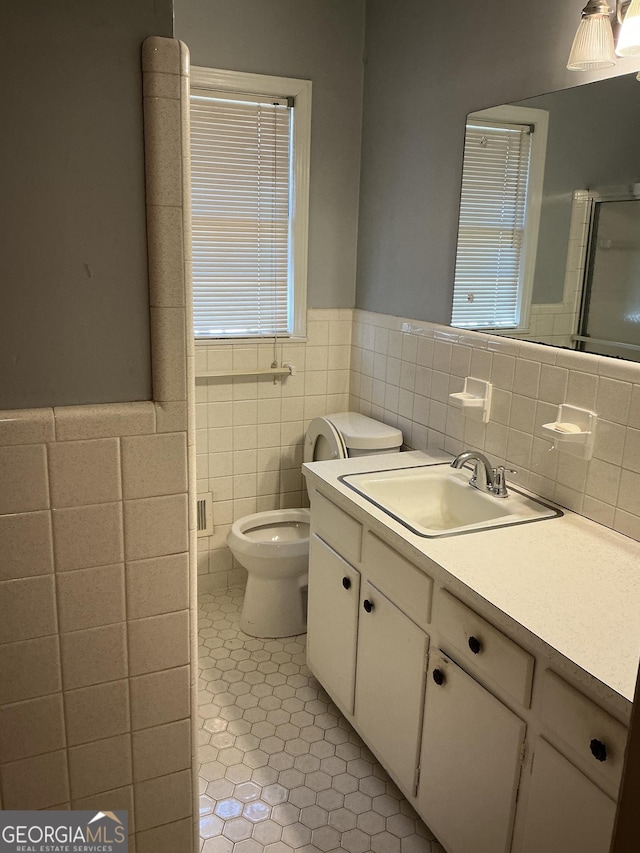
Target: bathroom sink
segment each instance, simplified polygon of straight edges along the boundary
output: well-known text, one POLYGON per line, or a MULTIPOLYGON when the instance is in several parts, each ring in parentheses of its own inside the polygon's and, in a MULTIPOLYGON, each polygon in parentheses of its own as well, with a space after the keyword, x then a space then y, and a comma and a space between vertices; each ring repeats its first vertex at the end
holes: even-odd
POLYGON ((468 469, 454 470, 448 462, 423 466, 347 475, 338 479, 418 535, 426 537, 450 536, 509 525, 519 524, 562 516, 562 512, 511 487, 507 498, 499 498, 468 485, 471 473, 468 469))

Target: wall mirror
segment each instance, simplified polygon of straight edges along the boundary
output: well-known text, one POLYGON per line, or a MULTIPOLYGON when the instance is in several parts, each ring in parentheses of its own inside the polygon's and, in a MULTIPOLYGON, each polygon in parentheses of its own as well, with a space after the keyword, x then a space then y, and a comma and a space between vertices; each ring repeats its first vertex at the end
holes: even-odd
POLYGON ((640 85, 634 73, 591 83, 470 114, 467 119, 452 321, 453 326, 481 330, 506 336, 640 361, 640 159, 637 152, 640 139, 640 85))

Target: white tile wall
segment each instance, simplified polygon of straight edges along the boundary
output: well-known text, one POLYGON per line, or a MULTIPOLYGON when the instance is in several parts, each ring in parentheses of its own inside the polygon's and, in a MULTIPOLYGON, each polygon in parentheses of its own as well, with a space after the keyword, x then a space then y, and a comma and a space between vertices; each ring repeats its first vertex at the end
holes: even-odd
POLYGON ((402 429, 408 446, 424 450, 429 442, 454 454, 469 448, 483 450, 494 463, 517 469, 511 480, 570 509, 633 538, 640 539, 640 364, 607 358, 356 310, 354 316, 351 367, 351 408, 402 429), (593 459, 587 462, 556 450, 540 425, 555 420, 558 404, 564 402, 597 411, 598 418, 593 459), (486 425, 463 417, 461 411, 448 405, 448 394, 461 390, 466 375, 491 381, 494 387, 490 421, 486 425))
MULTIPOLYGON (((213 536, 198 538, 199 592, 221 590, 245 582, 245 572, 235 563, 224 541, 232 521, 246 514, 279 507, 306 505, 306 496, 300 475, 303 435, 311 417, 350 408, 403 429, 406 445, 419 450, 432 443, 453 453, 468 448, 484 450, 494 462, 517 470, 513 481, 632 538, 640 539, 640 365, 622 361, 357 310, 309 310, 308 341, 278 347, 278 360, 295 364, 298 373, 275 385, 271 378, 199 379, 196 384, 197 492, 213 492, 213 536), (560 402, 595 410, 599 414, 593 460, 586 462, 557 451, 542 431, 540 425, 553 420, 560 402), (463 378, 471 375, 494 383, 491 419, 486 425, 467 419, 448 403, 448 394, 462 389, 463 378), (344 392, 350 378, 350 397, 344 392)), ((200 370, 246 369, 271 365, 274 345, 222 344, 197 346, 196 363, 200 370)))
POLYGON ((176 682, 174 673, 191 669, 190 614, 185 432, 155 435, 155 404, 149 403, 39 410, 31 425, 23 413, 1 412, 0 474, 3 484, 0 518, 0 613, 0 787, 4 808, 80 808, 87 797, 100 794, 101 807, 130 809, 130 828, 135 832, 138 812, 143 812, 143 830, 191 815, 191 774, 183 775, 191 760, 190 742, 183 735, 190 722, 189 680, 176 682), (153 739, 158 724, 183 723, 163 762, 154 764, 134 747, 133 727, 146 742, 153 739), (182 805, 178 817, 148 803, 145 792, 132 784, 136 772, 178 791, 182 805), (151 675, 164 681, 161 693, 141 692, 136 683, 151 675), (162 471, 145 454, 151 449, 165 449, 162 471), (157 501, 160 505, 161 529, 149 537, 153 519, 157 501), (114 424, 133 435, 112 436, 114 424), (160 496, 137 498, 131 496, 149 493, 160 496), (16 431, 25 443, 15 444, 16 431), (73 433, 64 430, 72 422, 73 433))
MULTIPOLYGON (((307 503, 301 472, 303 439, 309 422, 313 417, 348 409, 349 372, 352 318, 352 309, 309 309, 307 319, 307 341, 278 344, 275 355, 278 363, 292 363, 296 374, 274 383, 270 376, 196 379, 196 460, 198 493, 213 492, 213 536, 198 538, 199 592, 209 592, 242 583, 246 573, 235 564, 224 540, 233 521, 247 514, 276 508, 301 506, 307 503)), ((273 343, 222 342, 216 345, 198 344, 196 348, 196 371, 242 370, 269 367, 275 359, 273 343)))

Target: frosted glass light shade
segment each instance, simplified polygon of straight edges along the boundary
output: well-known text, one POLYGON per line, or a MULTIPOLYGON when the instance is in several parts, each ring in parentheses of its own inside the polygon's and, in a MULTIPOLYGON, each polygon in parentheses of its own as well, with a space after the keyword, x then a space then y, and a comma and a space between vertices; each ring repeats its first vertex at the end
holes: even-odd
POLYGON ((623 20, 618 37, 616 49, 616 53, 620 56, 635 56, 640 55, 640 0, 632 0, 623 20))
MULTIPOLYGON (((583 17, 580 22, 573 44, 567 66, 568 70, 591 70, 607 68, 615 65, 614 44, 612 29, 609 16, 597 14, 583 17)), ((640 5, 640 0, 633 1, 640 5)))

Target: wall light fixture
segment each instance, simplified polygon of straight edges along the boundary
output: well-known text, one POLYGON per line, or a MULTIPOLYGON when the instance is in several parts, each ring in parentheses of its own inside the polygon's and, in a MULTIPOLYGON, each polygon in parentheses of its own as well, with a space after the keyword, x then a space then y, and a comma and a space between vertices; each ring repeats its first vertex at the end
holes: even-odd
POLYGON ((640 0, 615 0, 615 11, 611 9, 607 0, 589 0, 583 10, 581 20, 576 33, 567 66, 568 70, 583 71, 608 68, 614 66, 616 56, 640 56, 640 0), (619 30, 616 45, 614 42, 613 21, 619 30))

